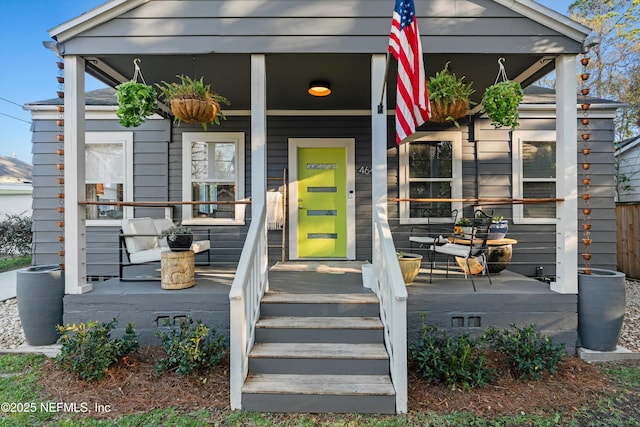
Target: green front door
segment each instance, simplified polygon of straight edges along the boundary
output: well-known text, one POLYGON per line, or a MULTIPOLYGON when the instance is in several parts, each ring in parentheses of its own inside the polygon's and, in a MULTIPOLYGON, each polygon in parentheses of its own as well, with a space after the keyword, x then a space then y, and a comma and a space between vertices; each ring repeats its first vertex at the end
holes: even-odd
POLYGON ((308 148, 298 147, 297 173, 298 177, 298 258, 343 258, 347 256, 347 163, 346 148, 308 148))

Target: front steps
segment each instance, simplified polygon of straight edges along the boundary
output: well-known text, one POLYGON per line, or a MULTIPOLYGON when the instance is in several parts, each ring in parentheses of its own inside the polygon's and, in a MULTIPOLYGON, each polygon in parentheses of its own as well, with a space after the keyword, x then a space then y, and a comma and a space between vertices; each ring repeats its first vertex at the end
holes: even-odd
POLYGON ((383 327, 380 321, 378 299, 372 294, 308 294, 268 293, 263 299, 261 306, 261 317, 256 326, 256 342, 249 356, 249 374, 243 387, 242 406, 245 410, 265 412, 304 412, 319 413, 326 412, 349 413, 395 413, 395 391, 389 375, 389 357, 383 344, 383 327))

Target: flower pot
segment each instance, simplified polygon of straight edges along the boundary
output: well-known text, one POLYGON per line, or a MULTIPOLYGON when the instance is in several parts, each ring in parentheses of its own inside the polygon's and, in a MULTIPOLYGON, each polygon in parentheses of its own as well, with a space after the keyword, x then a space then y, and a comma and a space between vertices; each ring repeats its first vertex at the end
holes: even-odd
POLYGON ((431 111, 431 116, 429 120, 433 122, 443 123, 464 117, 469 109, 469 103, 461 100, 450 103, 444 103, 432 102, 430 103, 431 111))
POLYGON ((409 284, 413 282, 418 275, 421 264, 423 257, 422 255, 409 253, 404 253, 398 256, 398 260, 405 284, 409 284))
POLYGON ((219 106, 215 101, 211 99, 207 100, 186 98, 178 98, 170 100, 170 103, 172 112, 176 117, 185 122, 192 123, 208 123, 213 122, 218 112, 219 106))
POLYGON ((27 343, 34 346, 55 344, 59 336, 55 326, 63 324, 63 300, 65 287, 64 280, 64 274, 58 265, 43 265, 29 267, 17 271, 16 293, 19 315, 27 343))
POLYGON ((173 239, 167 238, 167 243, 169 247, 172 251, 177 252, 186 251, 190 249, 193 241, 193 234, 177 234, 173 239))
POLYGON ((582 347, 597 351, 612 351, 616 349, 624 318, 626 302, 625 277, 624 273, 594 268, 589 276, 579 270, 578 277, 578 332, 582 347))
POLYGON ((504 220, 503 221, 499 221, 491 223, 489 227, 489 231, 488 238, 490 240, 499 240, 503 239, 506 235, 508 231, 508 221, 504 220))

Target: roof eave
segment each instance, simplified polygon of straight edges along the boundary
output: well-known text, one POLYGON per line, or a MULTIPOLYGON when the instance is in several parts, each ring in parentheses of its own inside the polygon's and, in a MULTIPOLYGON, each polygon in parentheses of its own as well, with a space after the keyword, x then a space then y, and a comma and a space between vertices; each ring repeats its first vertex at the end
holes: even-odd
POLYGON ((591 33, 591 29, 555 11, 530 0, 494 0, 495 2, 554 30, 578 42, 583 43, 587 36, 591 33))
POLYGON ((53 28, 48 31, 49 35, 59 43, 63 43, 81 33, 119 16, 151 0, 110 0, 105 3, 90 10, 75 18, 69 20, 53 28))

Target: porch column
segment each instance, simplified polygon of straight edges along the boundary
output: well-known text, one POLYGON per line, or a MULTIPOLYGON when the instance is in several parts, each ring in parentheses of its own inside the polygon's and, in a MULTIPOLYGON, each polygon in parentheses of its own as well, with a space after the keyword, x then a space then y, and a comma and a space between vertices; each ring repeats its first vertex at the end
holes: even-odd
POLYGON ((77 56, 65 56, 64 61, 65 66, 64 131, 64 161, 65 197, 64 201, 65 215, 65 294, 81 294, 92 290, 92 285, 87 283, 86 276, 86 213, 85 206, 77 203, 86 200, 85 183, 85 64, 83 59, 77 56))
POLYGON ((556 164, 561 166, 556 169, 556 190, 558 199, 563 197, 565 201, 557 204, 557 215, 558 219, 556 233, 556 282, 551 285, 552 290, 561 293, 578 293, 577 278, 578 244, 577 161, 577 110, 576 55, 561 55, 556 60, 556 129, 557 137, 556 164))
POLYGON ((251 181, 252 219, 259 218, 259 210, 266 206, 266 192, 267 188, 266 159, 266 75, 265 54, 253 54, 251 57, 251 163, 252 177, 251 181))
MULTIPOLYGON (((380 54, 373 54, 371 60, 371 87, 372 147, 372 210, 374 219, 379 207, 385 220, 387 215, 387 119, 386 96, 386 86, 383 91, 385 83, 386 55, 380 54), (381 93, 383 99, 381 111, 377 110, 381 99, 381 93)), ((375 222, 372 222, 372 236, 375 236, 375 222)), ((376 253, 375 246, 372 253, 376 253)), ((375 245, 375 241, 371 242, 375 245)))

